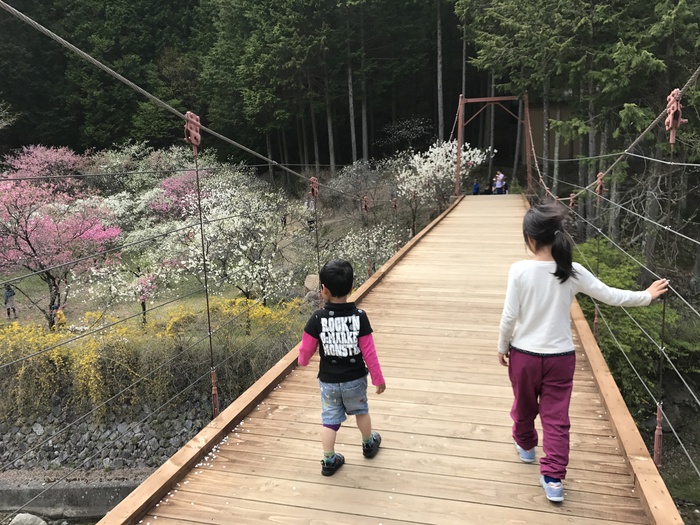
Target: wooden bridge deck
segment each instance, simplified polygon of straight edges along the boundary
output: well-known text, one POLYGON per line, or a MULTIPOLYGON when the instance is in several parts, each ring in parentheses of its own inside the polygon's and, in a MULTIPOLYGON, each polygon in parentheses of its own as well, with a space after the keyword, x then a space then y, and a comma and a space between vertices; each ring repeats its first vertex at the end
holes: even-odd
POLYGON ((99 523, 139 523, 154 525, 287 523, 368 524, 482 524, 521 523, 560 524, 682 523, 625 407, 576 304, 572 310, 578 351, 572 407, 571 461, 563 505, 548 503, 538 483, 538 466, 520 463, 511 438, 509 411, 512 397, 506 369, 497 363, 496 344, 509 264, 526 256, 520 229, 525 203, 519 195, 466 197, 442 216, 356 293, 369 315, 387 385, 384 395, 369 394, 373 426, 383 435, 382 449, 372 461, 362 457, 359 434, 351 417, 338 433, 338 450, 346 456, 346 465, 332 477, 320 476, 320 403, 316 380, 317 356, 308 368, 295 368, 293 351, 99 523))

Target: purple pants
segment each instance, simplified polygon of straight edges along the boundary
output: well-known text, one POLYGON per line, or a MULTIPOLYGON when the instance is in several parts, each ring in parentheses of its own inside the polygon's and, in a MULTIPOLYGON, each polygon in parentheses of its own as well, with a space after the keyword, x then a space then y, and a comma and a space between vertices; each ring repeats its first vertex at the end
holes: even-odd
POLYGON ((513 421, 513 437, 516 443, 524 449, 529 450, 538 445, 538 435, 533 422, 539 413, 544 434, 542 443, 544 455, 540 460, 540 474, 564 480, 569 459, 569 431, 570 427, 569 410, 575 367, 575 354, 543 357, 524 353, 511 348, 509 363, 509 374, 514 394, 514 401, 511 413, 513 421))

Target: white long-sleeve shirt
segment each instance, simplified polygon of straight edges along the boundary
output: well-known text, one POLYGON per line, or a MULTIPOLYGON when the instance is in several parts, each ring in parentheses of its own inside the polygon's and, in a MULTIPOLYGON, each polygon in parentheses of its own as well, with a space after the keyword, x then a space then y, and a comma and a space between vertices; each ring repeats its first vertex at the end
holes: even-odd
POLYGON ((577 293, 582 292, 597 300, 613 306, 645 306, 651 303, 651 294, 646 291, 629 291, 609 287, 578 263, 573 263, 576 274, 563 283, 553 275, 556 270, 556 263, 552 261, 523 260, 513 264, 510 269, 506 294, 500 326, 498 351, 505 354, 511 345, 516 348, 538 354, 558 354, 575 351, 570 326, 570 309, 573 298, 577 293))

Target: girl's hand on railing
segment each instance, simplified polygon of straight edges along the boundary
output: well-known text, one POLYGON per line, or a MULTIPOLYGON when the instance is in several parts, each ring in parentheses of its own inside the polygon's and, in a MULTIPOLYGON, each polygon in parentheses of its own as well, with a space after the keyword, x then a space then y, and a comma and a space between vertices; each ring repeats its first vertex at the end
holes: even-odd
POLYGON ((668 291, 668 285, 670 281, 667 279, 660 279, 653 282, 646 291, 649 292, 653 300, 659 297, 664 293, 668 291))

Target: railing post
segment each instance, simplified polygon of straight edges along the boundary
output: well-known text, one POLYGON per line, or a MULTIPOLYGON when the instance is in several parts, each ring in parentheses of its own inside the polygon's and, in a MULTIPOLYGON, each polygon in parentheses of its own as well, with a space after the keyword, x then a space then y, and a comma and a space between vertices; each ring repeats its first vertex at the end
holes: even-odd
POLYGON ((657 468, 661 469, 662 463, 661 459, 662 453, 663 433, 662 424, 663 416, 661 407, 663 403, 660 400, 657 404, 657 415, 656 413, 657 425, 655 430, 654 439, 654 450, 653 459, 655 464, 657 468))
POLYGON ((216 371, 213 367, 211 370, 212 394, 212 404, 213 414, 214 418, 218 416, 220 412, 218 393, 217 384, 217 380, 216 371))

